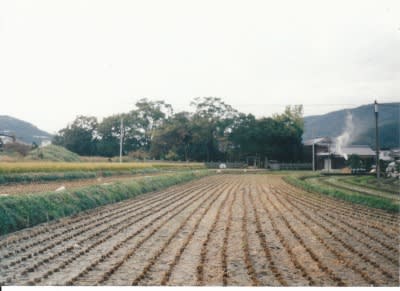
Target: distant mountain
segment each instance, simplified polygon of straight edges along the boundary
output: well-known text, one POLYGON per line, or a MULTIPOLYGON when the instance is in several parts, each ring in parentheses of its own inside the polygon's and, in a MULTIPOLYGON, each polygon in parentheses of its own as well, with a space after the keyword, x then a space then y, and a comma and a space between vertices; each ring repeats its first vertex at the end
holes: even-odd
POLYGON ((21 141, 28 144, 35 142, 40 145, 42 141, 51 139, 52 135, 44 131, 39 129, 31 123, 15 118, 5 115, 0 115, 0 133, 4 133, 9 135, 13 135, 16 137, 17 141, 21 141))
MULTIPOLYGON (((303 137, 303 141, 315 137, 324 137, 322 136, 337 137, 347 130, 350 134, 350 139, 349 144, 366 144, 375 149, 375 117, 373 104, 370 104, 351 109, 347 109, 331 112, 323 115, 313 116, 309 116, 304 118, 305 125, 303 137), (351 126, 346 125, 346 118, 350 114, 352 122, 351 126)), ((383 103, 379 105, 379 114, 380 148, 389 148, 400 147, 400 103, 383 103)))

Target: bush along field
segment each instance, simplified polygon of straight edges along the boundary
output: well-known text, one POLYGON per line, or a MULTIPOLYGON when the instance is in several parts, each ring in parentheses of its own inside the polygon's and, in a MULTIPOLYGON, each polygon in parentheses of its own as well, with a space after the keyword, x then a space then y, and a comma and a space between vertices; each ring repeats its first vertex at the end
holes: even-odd
POLYGON ((2 235, 25 228, 34 226, 38 224, 67 216, 73 215, 86 210, 132 198, 144 193, 160 190, 164 188, 196 179, 210 174, 210 171, 202 170, 198 171, 190 171, 179 173, 170 174, 165 176, 153 177, 149 177, 129 182, 111 184, 85 187, 77 190, 69 191, 41 193, 33 195, 0 196, 0 235, 2 235))
POLYGON ((301 176, 289 175, 282 178, 287 182, 292 185, 312 193, 316 193, 330 196, 334 198, 346 201, 351 203, 358 204, 374 208, 381 209, 385 210, 389 212, 400 212, 400 204, 399 199, 395 197, 392 200, 391 198, 373 195, 368 195, 365 193, 354 190, 349 189, 345 189, 324 184, 320 181, 325 178, 318 175, 313 175, 301 176))

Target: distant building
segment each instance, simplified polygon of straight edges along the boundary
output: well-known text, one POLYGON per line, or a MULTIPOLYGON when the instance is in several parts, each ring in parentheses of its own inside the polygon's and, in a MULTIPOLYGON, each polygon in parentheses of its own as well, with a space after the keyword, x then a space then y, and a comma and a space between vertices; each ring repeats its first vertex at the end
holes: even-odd
POLYGON ((400 160, 400 148, 393 148, 395 149, 391 149, 389 155, 392 159, 393 157, 393 160, 400 160))
POLYGON ((44 147, 50 145, 52 143, 51 140, 42 140, 40 146, 40 147, 44 147))
POLYGON ((391 155, 391 150, 380 150, 379 155, 379 159, 385 161, 389 162, 394 160, 394 159, 391 155))
POLYGON ((321 137, 308 140, 303 143, 306 148, 309 148, 308 152, 312 151, 311 152, 311 161, 314 165, 313 170, 328 170, 343 169, 346 165, 346 161, 351 155, 355 155, 359 156, 362 161, 366 164, 370 163, 375 157, 375 152, 367 145, 354 145, 344 146, 339 149, 334 139, 329 137, 321 137))
POLYGON ((0 132, 0 139, 3 144, 11 143, 16 141, 15 137, 10 135, 2 134, 0 132))

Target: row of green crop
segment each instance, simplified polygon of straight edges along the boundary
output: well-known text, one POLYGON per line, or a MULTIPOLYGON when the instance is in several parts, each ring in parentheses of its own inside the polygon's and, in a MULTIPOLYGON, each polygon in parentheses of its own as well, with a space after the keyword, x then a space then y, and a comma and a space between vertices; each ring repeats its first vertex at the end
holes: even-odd
POLYGON ((2 235, 56 219, 76 214, 80 212, 98 207, 104 205, 114 203, 131 198, 144 193, 159 190, 177 184, 190 181, 210 174, 210 171, 193 171, 189 172, 176 173, 164 176, 150 177, 128 182, 111 184, 112 185, 100 185, 85 187, 77 190, 58 192, 51 192, 36 194, 6 196, 0 197, 0 235, 2 235))
POLYGON ((332 187, 328 187, 318 184, 313 184, 306 178, 311 178, 306 176, 287 176, 282 178, 287 182, 295 186, 303 189, 309 192, 321 194, 325 195, 342 200, 352 203, 385 210, 391 212, 399 212, 399 205, 390 199, 382 197, 378 197, 372 196, 362 195, 354 193, 349 193, 340 189, 336 189, 332 187))
POLYGON ((87 171, 77 171, 61 172, 39 173, 27 173, 5 174, 0 174, 0 184, 30 183, 35 182, 64 181, 68 181, 80 179, 89 179, 93 178, 106 177, 118 175, 128 175, 143 174, 154 173, 162 171, 162 170, 154 168, 142 168, 144 169, 139 169, 120 171, 122 170, 112 171, 101 171, 97 172, 87 171))

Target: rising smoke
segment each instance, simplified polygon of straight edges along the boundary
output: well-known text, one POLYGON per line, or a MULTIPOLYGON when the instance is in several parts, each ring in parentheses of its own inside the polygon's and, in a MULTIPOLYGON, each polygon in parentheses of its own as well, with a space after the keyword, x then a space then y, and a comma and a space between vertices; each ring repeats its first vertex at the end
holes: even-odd
POLYGON ((346 121, 344 129, 344 130, 341 135, 336 138, 336 147, 335 151, 336 153, 342 155, 347 161, 348 157, 347 154, 343 152, 343 147, 347 146, 353 138, 354 130, 353 118, 351 112, 347 110, 346 121))

